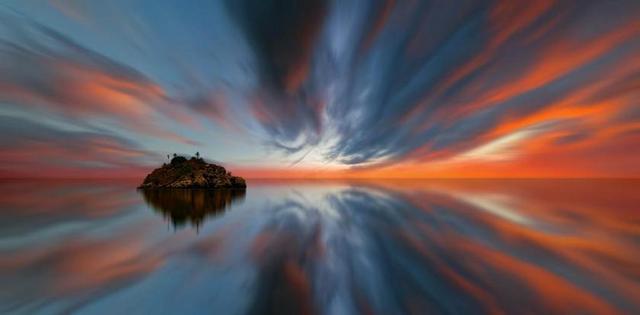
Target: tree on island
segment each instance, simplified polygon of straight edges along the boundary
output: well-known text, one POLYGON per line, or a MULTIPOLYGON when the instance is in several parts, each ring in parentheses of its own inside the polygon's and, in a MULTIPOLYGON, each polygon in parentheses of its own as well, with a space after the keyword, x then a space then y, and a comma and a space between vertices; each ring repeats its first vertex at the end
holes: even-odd
POLYGON ((197 157, 199 160, 200 156, 199 152, 196 152, 195 157, 196 155, 196 159, 197 157))

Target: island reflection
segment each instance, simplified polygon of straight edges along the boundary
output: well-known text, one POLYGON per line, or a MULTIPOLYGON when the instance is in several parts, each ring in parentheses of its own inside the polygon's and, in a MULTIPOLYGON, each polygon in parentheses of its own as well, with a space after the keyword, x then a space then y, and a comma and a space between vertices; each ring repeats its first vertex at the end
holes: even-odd
POLYGON ((197 229, 201 227, 204 221, 209 217, 214 217, 222 213, 231 206, 235 202, 244 200, 246 192, 244 189, 218 189, 214 190, 204 189, 140 189, 139 191, 143 196, 145 202, 155 211, 161 213, 164 217, 169 219, 175 228, 180 228, 188 224, 197 229))

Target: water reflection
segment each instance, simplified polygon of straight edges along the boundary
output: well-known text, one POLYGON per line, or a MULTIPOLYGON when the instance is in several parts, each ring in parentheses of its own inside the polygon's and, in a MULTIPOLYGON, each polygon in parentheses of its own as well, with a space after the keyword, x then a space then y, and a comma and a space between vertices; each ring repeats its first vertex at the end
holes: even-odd
POLYGON ((295 182, 252 182, 246 195, 209 195, 185 191, 176 195, 136 194, 133 184, 92 183, 84 184, 0 183, 0 313, 22 314, 45 313, 115 314, 120 313, 221 314, 640 314, 640 181, 478 181, 295 182), (191 228, 167 232, 165 224, 149 207, 155 208, 178 221, 202 226, 198 235, 191 228), (234 210, 218 212, 220 207, 234 210))
POLYGON ((175 228, 181 227, 188 223, 198 230, 206 218, 215 216, 223 212, 235 202, 242 201, 246 193, 244 189, 219 189, 215 190, 199 189, 141 189, 139 191, 143 196, 146 203, 169 219, 175 228))

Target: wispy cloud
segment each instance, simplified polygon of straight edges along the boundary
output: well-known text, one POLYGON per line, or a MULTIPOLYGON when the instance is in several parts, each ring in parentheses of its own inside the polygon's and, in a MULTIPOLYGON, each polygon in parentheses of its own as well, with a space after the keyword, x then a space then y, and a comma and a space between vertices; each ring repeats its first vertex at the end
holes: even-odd
POLYGON ((356 174, 410 174, 418 176, 477 176, 490 172, 500 175, 616 176, 640 174, 637 151, 620 154, 620 150, 638 141, 637 87, 640 70, 640 24, 636 21, 640 6, 636 1, 598 2, 561 2, 463 1, 447 3, 400 1, 230 1, 177 6, 160 0, 151 10, 141 10, 133 3, 115 1, 102 4, 51 3, 37 8, 27 3, 0 6, 0 103, 37 122, 55 118, 77 126, 99 128, 141 144, 144 150, 168 152, 198 151, 248 170, 291 168, 305 173, 329 164, 331 170, 356 174), (250 164, 237 161, 261 161, 250 164))

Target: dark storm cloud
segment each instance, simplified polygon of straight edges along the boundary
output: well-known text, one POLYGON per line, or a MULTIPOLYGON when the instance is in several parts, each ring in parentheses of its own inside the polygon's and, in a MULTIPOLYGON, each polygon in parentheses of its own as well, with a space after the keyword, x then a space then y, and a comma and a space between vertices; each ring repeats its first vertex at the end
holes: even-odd
POLYGON ((229 12, 243 31, 247 41, 252 48, 255 59, 254 64, 261 86, 256 90, 250 105, 253 109, 251 114, 261 123, 267 133, 273 138, 267 142, 286 151, 298 151, 301 146, 317 143, 320 130, 319 116, 321 101, 316 91, 306 83, 312 67, 311 63, 317 39, 322 28, 327 10, 327 1, 317 0, 306 1, 284 0, 243 0, 226 2, 229 12), (303 145, 292 142, 303 141, 303 145))
POLYGON ((301 1, 291 0, 234 0, 226 2, 231 14, 245 32, 247 39, 254 49, 257 59, 257 66, 263 83, 276 89, 294 91, 305 77, 314 42, 323 22, 326 9, 326 1, 320 0, 301 1))

